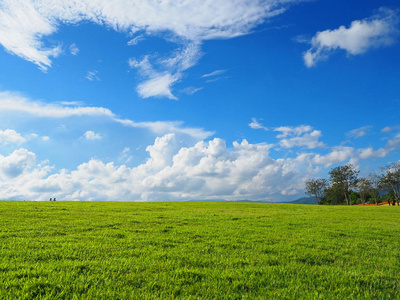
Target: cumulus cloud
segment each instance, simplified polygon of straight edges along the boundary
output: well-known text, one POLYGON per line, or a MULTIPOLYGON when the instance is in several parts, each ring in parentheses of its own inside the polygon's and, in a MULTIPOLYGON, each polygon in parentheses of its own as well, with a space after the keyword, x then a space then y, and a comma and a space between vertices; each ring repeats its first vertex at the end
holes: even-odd
POLYGON ((286 126, 278 127, 273 130, 281 133, 276 136, 280 139, 279 145, 284 148, 303 147, 310 149, 325 147, 324 143, 318 140, 323 136, 320 130, 314 130, 312 126, 306 125, 301 125, 296 127, 286 126))
POLYGON ((85 139, 90 140, 97 140, 102 139, 102 136, 100 134, 96 133, 93 131, 86 131, 83 136, 85 139))
MULTIPOLYGON (((0 157, 0 172, 6 180, 0 181, 0 198, 5 199, 13 199, 46 200, 50 197, 56 197, 61 200, 103 200, 156 201, 200 199, 225 199, 229 200, 244 199, 259 200, 276 199, 300 189, 302 172, 307 167, 303 158, 272 159, 269 155, 270 144, 250 144, 245 140, 233 143, 229 148, 224 140, 216 138, 208 142, 202 141, 190 146, 183 146, 175 134, 167 134, 156 139, 153 145, 148 146, 146 150, 149 156, 146 162, 131 169, 125 165, 117 166, 113 162, 107 163, 93 159, 78 166, 76 170, 68 171, 64 170, 51 174, 49 167, 35 164, 35 155, 23 148, 6 157, 0 157)), ((128 154, 130 149, 124 149, 121 154, 128 154)))
POLYGON ((370 148, 360 149, 359 157, 362 159, 367 159, 373 157, 384 157, 390 152, 389 149, 387 149, 381 148, 377 150, 373 150, 373 148, 372 147, 368 147, 370 148))
MULTIPOLYGON (((145 97, 152 97, 156 93, 150 93, 150 87, 155 87, 161 93, 156 95, 175 99, 170 90, 171 86, 180 79, 181 73, 197 62, 196 58, 187 54, 187 45, 200 45, 204 40, 232 38, 250 33, 253 28, 262 23, 267 19, 282 13, 289 4, 299 2, 299 0, 262 0, 256 1, 244 0, 195 0, 191 1, 179 0, 174 1, 120 0, 116 1, 100 0, 91 1, 85 0, 72 1, 68 0, 55 1, 51 0, 3 0, 0 10, 0 42, 6 50, 38 65, 40 69, 47 70, 51 65, 51 59, 62 53, 61 45, 45 44, 46 38, 57 31, 61 25, 77 24, 87 21, 122 32, 130 36, 134 33, 141 32, 138 36, 128 41, 128 45, 136 45, 148 35, 161 37, 180 45, 178 51, 170 60, 177 60, 180 70, 168 69, 146 80, 138 89, 139 94, 145 97), (188 57, 186 61, 182 55, 188 57)), ((77 54, 78 47, 71 45, 70 51, 73 55, 77 54)))
POLYGON ((19 176, 24 172, 29 170, 34 164, 36 160, 35 154, 25 149, 16 150, 8 156, 4 156, 0 155, 0 173, 4 179, 12 179, 19 176))
POLYGON ((376 48, 388 46, 392 44, 397 34, 396 27, 398 23, 398 19, 397 12, 386 8, 381 8, 378 14, 366 19, 353 21, 349 27, 341 26, 337 29, 318 32, 311 40, 312 47, 304 54, 303 58, 307 67, 313 67, 318 61, 326 59, 337 49, 345 50, 348 55, 358 55, 366 52, 372 48, 376 48))
POLYGON ((7 130, 0 130, 0 143, 2 144, 6 144, 11 143, 20 144, 26 142, 26 139, 19 134, 19 133, 14 130, 10 129, 5 129, 7 130))
MULTIPOLYGON (((340 146, 330 148, 325 155, 302 151, 291 157, 271 158, 270 151, 276 147, 270 144, 251 144, 245 140, 228 145, 224 140, 217 138, 207 141, 203 140, 189 145, 183 144, 177 134, 169 133, 156 138, 153 144, 146 147, 148 157, 145 162, 134 167, 124 165, 131 160, 131 149, 126 146, 117 156, 122 165, 94 159, 80 165, 74 171, 61 170, 54 172, 46 163, 37 164, 35 154, 25 149, 16 150, 8 156, 0 156, 0 199, 11 199, 46 200, 50 197, 56 197, 61 200, 148 201, 227 199, 232 200, 246 199, 253 200, 279 200, 291 198, 304 189, 304 178, 320 171, 320 166, 329 167, 336 164, 351 163, 358 166, 360 160, 371 158, 379 158, 400 147, 400 134, 396 134, 387 143, 385 147, 375 150, 371 147, 362 149, 340 146)), ((300 136, 311 133, 315 130, 306 125, 295 127, 279 127, 281 139, 290 139, 294 133, 300 136)))
POLYGON ((342 163, 352 158, 356 157, 355 149, 352 147, 336 146, 338 147, 333 147, 333 149, 327 154, 326 155, 316 154, 313 159, 313 163, 325 165, 327 167, 331 166, 332 164, 341 163, 342 163))

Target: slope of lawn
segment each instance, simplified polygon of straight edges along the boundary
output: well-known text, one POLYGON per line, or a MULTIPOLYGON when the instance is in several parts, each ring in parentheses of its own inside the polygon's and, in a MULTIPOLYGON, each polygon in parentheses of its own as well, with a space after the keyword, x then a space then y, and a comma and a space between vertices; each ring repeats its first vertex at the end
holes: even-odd
POLYGON ((399 231, 400 207, 345 207, 250 203, 139 203, 69 202, 18 202, 0 201, 0 299, 248 299, 400 299, 400 242, 399 231))

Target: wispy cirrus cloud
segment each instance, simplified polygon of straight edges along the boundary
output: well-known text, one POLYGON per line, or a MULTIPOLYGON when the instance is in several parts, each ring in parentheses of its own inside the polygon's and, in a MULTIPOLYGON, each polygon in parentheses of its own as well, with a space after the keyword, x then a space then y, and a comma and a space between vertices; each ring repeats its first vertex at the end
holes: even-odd
POLYGON ((129 61, 129 67, 138 69, 140 74, 144 80, 144 81, 137 86, 137 91, 140 96, 144 98, 155 97, 166 97, 170 99, 177 100, 177 97, 172 92, 172 86, 182 78, 182 73, 189 68, 196 64, 201 55, 200 46, 198 43, 189 43, 182 47, 184 48, 178 50, 171 56, 167 58, 161 59, 154 58, 154 63, 149 62, 152 58, 148 55, 139 60, 132 58, 129 61))
POLYGON ((94 71, 88 71, 85 77, 87 80, 92 81, 100 81, 100 77, 98 75, 98 71, 96 70, 92 70, 94 71))
POLYGON ((210 73, 202 75, 201 77, 204 78, 215 76, 217 76, 225 73, 227 71, 225 70, 217 70, 215 71, 214 71, 210 73))
POLYGON ((139 44, 140 42, 145 40, 144 34, 141 34, 139 35, 127 42, 127 46, 128 45, 130 46, 139 44))
POLYGON ((83 104, 79 102, 62 102, 64 105, 60 103, 48 103, 40 101, 34 101, 17 93, 9 92, 0 92, 0 112, 6 112, 10 113, 14 112, 26 114, 36 118, 58 118, 81 117, 101 117, 105 120, 118 123, 130 127, 147 129, 157 134, 176 133, 187 135, 197 139, 204 139, 212 136, 214 132, 205 130, 201 128, 186 127, 182 121, 163 121, 141 122, 137 122, 127 119, 122 119, 110 110, 102 107, 79 106, 75 106, 75 104, 83 104))
POLYGON ((372 128, 372 126, 362 126, 364 127, 357 128, 350 131, 346 133, 346 137, 347 136, 350 138, 359 138, 364 136, 368 134, 372 128))
POLYGON ((307 67, 314 67, 319 61, 327 59, 334 51, 340 49, 345 51, 350 55, 358 55, 364 53, 373 48, 385 47, 391 45, 394 41, 397 34, 398 16, 398 12, 387 8, 381 8, 378 14, 366 19, 353 21, 349 27, 341 26, 337 29, 318 32, 311 40, 312 47, 304 54, 303 58, 307 67))
POLYGON ((78 55, 79 51, 80 51, 76 44, 74 43, 70 45, 69 50, 71 54, 75 56, 78 55))
MULTIPOLYGON (((105 0, 90 1, 86 0, 73 1, 65 0, 56 1, 50 0, 27 0, 21 1, 3 0, 0 9, 0 42, 6 50, 38 65, 44 71, 51 67, 52 59, 62 53, 60 44, 46 43, 46 38, 58 31, 60 25, 77 24, 87 21, 122 32, 129 37, 134 33, 141 32, 138 36, 128 41, 127 45, 136 45, 147 36, 157 36, 174 42, 179 47, 166 61, 161 59, 152 63, 157 74, 144 75, 144 82, 140 83, 137 88, 139 95, 145 98, 158 96, 176 99, 172 92, 172 86, 182 78, 182 72, 196 64, 200 55, 200 46, 203 41, 213 39, 223 39, 232 38, 250 33, 252 29, 266 20, 284 12, 288 5, 299 2, 299 0, 261 0, 257 1, 245 0, 218 0, 217 2, 209 0, 175 1, 120 0, 116 2, 105 0)), ((71 54, 76 55, 79 50, 74 43, 69 49, 71 54)))

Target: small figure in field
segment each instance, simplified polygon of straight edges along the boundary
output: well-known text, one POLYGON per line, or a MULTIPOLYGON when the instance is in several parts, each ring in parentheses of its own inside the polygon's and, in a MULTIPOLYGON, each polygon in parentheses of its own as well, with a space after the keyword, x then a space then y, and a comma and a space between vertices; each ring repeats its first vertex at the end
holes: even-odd
POLYGON ((49 201, 52 201, 52 199, 51 197, 49 201))
POLYGON ((396 200, 394 199, 393 198, 392 206, 395 206, 396 204, 396 200))
POLYGON ((56 201, 56 198, 54 198, 53 201, 56 201))

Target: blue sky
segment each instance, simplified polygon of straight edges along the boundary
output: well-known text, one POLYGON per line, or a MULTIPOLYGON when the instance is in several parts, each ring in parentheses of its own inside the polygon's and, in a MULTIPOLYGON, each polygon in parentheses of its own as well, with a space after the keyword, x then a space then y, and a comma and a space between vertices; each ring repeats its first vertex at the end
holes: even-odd
POLYGON ((335 166, 351 163, 365 176, 390 162, 399 160, 400 138, 400 35, 400 4, 394 0, 369 1, 357 0, 213 0, 169 1, 123 0, 109 1, 0 0, 0 199, 48 200, 52 196, 61 200, 160 201, 203 199, 289 201, 304 196, 304 181, 309 178, 327 177, 329 170, 335 166))

